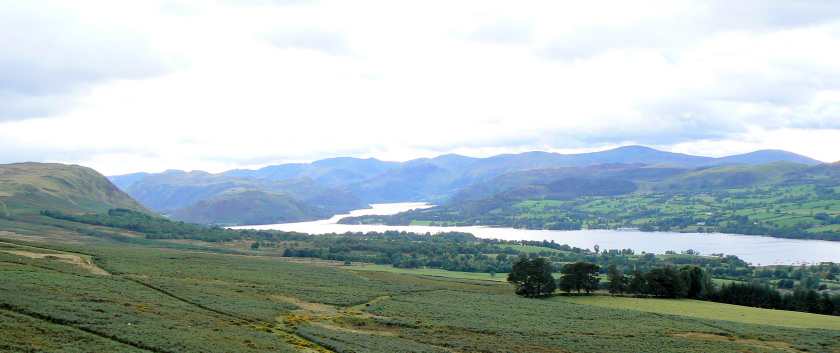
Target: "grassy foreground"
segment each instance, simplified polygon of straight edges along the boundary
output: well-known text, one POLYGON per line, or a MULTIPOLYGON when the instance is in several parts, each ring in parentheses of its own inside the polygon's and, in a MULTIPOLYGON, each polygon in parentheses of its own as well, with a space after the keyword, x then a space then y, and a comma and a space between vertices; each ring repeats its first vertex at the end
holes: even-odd
MULTIPOLYGON (((140 234, 49 219, 41 223, 0 219, 0 351, 73 352, 373 352, 646 352, 835 352, 840 350, 840 330, 773 326, 722 320, 726 313, 712 319, 686 315, 663 315, 658 313, 517 297, 507 283, 460 274, 421 270, 398 272, 360 266, 343 266, 343 262, 248 255, 222 247, 213 253, 214 243, 204 247, 139 238, 140 234)), ((729 316, 747 308, 730 309, 729 316)), ((775 311, 773 315, 798 314, 775 311)))
POLYGON ((836 329, 840 328, 840 317, 807 313, 756 308, 719 303, 686 299, 664 299, 599 296, 558 296, 551 299, 565 302, 598 306, 602 307, 626 309, 663 314, 732 321, 753 324, 761 324, 801 328, 809 328, 836 329))
POLYGON ((462 279, 479 280, 499 282, 506 282, 506 278, 507 274, 496 274, 492 277, 489 273, 475 272, 467 272, 449 271, 441 269, 421 268, 416 269, 398 268, 388 265, 379 265, 365 264, 363 265, 354 265, 349 268, 354 270, 367 271, 378 271, 411 275, 428 276, 457 279, 462 279))

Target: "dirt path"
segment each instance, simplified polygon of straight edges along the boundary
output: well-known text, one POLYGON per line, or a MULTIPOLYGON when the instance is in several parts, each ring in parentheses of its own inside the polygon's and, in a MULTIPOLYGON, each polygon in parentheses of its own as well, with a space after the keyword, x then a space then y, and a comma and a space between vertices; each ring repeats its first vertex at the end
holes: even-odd
POLYGON ((49 257, 61 259, 60 260, 74 264, 84 268, 95 274, 104 275, 111 275, 110 273, 90 262, 90 260, 80 257, 82 256, 68 254, 54 253, 39 253, 21 250, 1 250, 4 252, 10 253, 31 258, 40 259, 49 257))
POLYGON ((5 216, 10 216, 10 214, 7 209, 6 204, 2 201, 0 201, 0 206, 2 206, 2 211, 5 216))
POLYGON ((746 346, 772 350, 786 352, 797 353, 804 352, 794 348, 787 342, 775 341, 762 341, 751 339, 740 339, 731 337, 727 337, 708 333, 688 332, 681 333, 669 333, 670 336, 686 338, 703 342, 729 342, 746 346))

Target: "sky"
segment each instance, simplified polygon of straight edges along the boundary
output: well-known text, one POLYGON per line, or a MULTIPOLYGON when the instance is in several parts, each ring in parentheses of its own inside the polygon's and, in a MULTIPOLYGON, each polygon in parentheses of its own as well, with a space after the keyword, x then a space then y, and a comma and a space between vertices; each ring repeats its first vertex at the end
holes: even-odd
POLYGON ((362 1, 253 0, 183 1, 0 1, 0 163, 33 161, 87 165, 106 175, 175 169, 213 172, 343 156, 398 161, 454 153, 475 157, 530 151, 577 153, 604 150, 626 145, 643 145, 667 151, 717 157, 768 149, 786 150, 827 162, 840 161, 840 2, 834 1, 362 1))

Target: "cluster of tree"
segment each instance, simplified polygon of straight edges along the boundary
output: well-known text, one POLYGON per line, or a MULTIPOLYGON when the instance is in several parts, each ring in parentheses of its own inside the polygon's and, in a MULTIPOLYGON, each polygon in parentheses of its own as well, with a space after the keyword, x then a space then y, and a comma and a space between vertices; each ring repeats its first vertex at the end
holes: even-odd
POLYGON ((106 213, 77 214, 66 214, 56 211, 41 211, 41 215, 74 222, 124 229, 145 234, 147 239, 193 239, 212 242, 220 242, 244 239, 282 241, 311 241, 312 236, 307 234, 292 232, 272 231, 238 230, 215 227, 207 227, 188 223, 172 221, 162 217, 158 217, 126 209, 113 209, 106 213))
POLYGON ((314 257, 331 260, 369 262, 379 264, 386 264, 401 268, 417 268, 424 267, 466 272, 506 273, 510 271, 512 264, 522 257, 528 257, 529 253, 514 250, 509 246, 521 243, 492 239, 479 239, 470 233, 452 232, 434 234, 421 234, 393 231, 379 232, 334 234, 315 236, 312 241, 284 250, 284 257, 314 257))
MULTIPOLYGON (((702 268, 694 266, 684 266, 676 269, 669 266, 654 268, 646 272, 635 269, 628 276, 620 271, 616 265, 612 264, 607 267, 607 288, 611 294, 646 296, 668 298, 684 298, 719 302, 754 307, 807 312, 831 315, 840 315, 840 295, 831 295, 826 292, 819 294, 816 290, 800 287, 791 292, 783 293, 767 285, 752 283, 735 283, 717 288, 709 276, 702 268)), ((540 258, 531 259, 523 258, 514 264, 506 280, 515 285, 515 293, 527 297, 541 297, 553 293, 557 287, 570 294, 575 290, 579 296, 583 290, 588 294, 598 289, 600 280, 598 276, 600 268, 597 264, 586 262, 567 263, 562 266, 559 282, 551 276, 552 266, 546 259, 540 258)))
POLYGON ((514 284, 515 288, 515 293, 527 297, 539 297, 553 293, 557 289, 557 284, 552 275, 552 265, 544 258, 529 259, 527 258, 520 258, 513 266, 507 278, 508 282, 514 284))
POLYGON ((840 316, 840 294, 831 296, 828 292, 820 293, 812 289, 801 287, 788 291, 782 292, 768 285, 753 283, 735 283, 722 286, 715 294, 712 300, 719 302, 739 305, 781 310, 808 312, 820 314, 840 316))
POLYGON ((520 229, 578 230, 582 229, 586 216, 580 214, 552 215, 537 217, 518 217, 518 212, 500 211, 496 208, 519 201, 502 202, 495 198, 485 200, 468 202, 451 205, 441 206, 431 211, 423 210, 412 210, 394 215, 349 217, 339 220, 339 224, 383 224, 395 226, 402 226, 409 225, 413 221, 427 221, 432 225, 471 226, 478 224, 499 226, 520 229))
POLYGON ((574 289, 580 295, 581 290, 584 290, 587 294, 598 289, 600 280, 597 276, 600 268, 597 264, 586 262, 575 262, 565 264, 560 271, 562 276, 559 282, 560 289, 571 293, 574 289))
POLYGON ((598 253, 588 250, 548 241, 512 241, 493 239, 479 239, 468 233, 452 232, 433 235, 389 231, 382 232, 331 234, 314 236, 310 242, 302 242, 284 251, 284 257, 314 257, 330 260, 377 263, 402 268, 439 268, 447 270, 467 272, 507 273, 518 259, 544 257, 553 262, 575 262, 582 261, 593 262, 602 266, 617 264, 625 269, 634 267, 644 270, 672 263, 701 266, 715 270, 721 276, 746 276, 752 273, 747 264, 734 256, 715 258, 699 256, 679 256, 669 258, 667 262, 661 257, 650 254, 636 255, 632 249, 605 249, 598 253), (521 250, 523 246, 529 247, 528 251, 521 250))
POLYGON ((634 270, 629 276, 613 271, 608 272, 609 290, 613 294, 617 293, 622 294, 626 292, 635 295, 674 298, 685 298, 703 300, 708 300, 713 294, 715 287, 710 277, 702 268, 694 266, 684 266, 677 269, 670 267, 659 267, 643 273, 639 270, 634 270))

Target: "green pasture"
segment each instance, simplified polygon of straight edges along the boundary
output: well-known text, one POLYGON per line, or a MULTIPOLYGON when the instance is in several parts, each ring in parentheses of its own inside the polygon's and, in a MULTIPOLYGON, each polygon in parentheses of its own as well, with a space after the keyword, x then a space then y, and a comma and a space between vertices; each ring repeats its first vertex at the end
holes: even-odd
POLYGON ((802 328, 817 328, 835 330, 840 328, 840 317, 788 311, 754 308, 734 305, 686 299, 670 299, 594 296, 558 296, 551 299, 566 302, 604 307, 626 309, 665 314, 709 319, 733 321, 742 323, 757 324, 802 328))
POLYGON ((565 254, 569 252, 558 249, 549 248, 532 246, 528 246, 517 244, 506 244, 498 246, 502 249, 510 248, 516 251, 524 252, 529 253, 549 252, 565 254))
POLYGON ((388 265, 383 265, 363 264, 361 265, 356 265, 344 266, 343 268, 362 271, 377 271, 402 274, 428 276, 447 278, 464 279, 489 281, 500 282, 506 282, 507 273, 497 274, 492 277, 489 273, 467 272, 449 271, 441 269, 432 269, 428 268, 422 269, 414 269, 398 268, 388 265))

